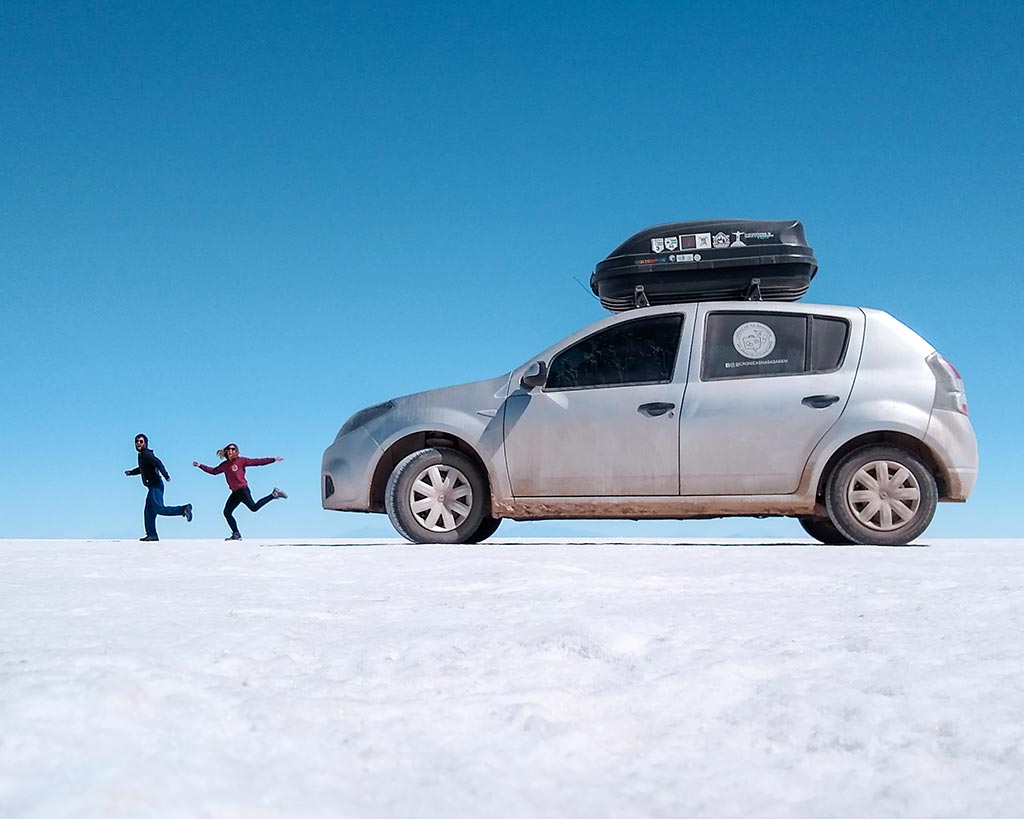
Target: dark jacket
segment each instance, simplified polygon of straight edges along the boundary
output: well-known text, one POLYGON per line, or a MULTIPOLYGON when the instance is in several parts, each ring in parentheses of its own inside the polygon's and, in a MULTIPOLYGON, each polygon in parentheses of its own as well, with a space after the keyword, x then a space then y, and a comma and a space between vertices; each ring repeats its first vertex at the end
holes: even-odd
POLYGON ((170 480, 170 477, 160 459, 148 448, 138 451, 138 467, 129 471, 129 475, 141 475, 143 484, 148 487, 159 487, 164 485, 159 475, 163 474, 163 479, 170 480))

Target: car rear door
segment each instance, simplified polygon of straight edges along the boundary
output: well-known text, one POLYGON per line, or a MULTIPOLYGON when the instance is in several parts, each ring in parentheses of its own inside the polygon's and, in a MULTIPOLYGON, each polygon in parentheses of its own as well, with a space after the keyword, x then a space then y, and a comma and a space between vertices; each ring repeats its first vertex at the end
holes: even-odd
POLYGON ((689 380, 680 421, 680 495, 789 494, 795 492, 810 453, 844 411, 851 392, 861 352, 864 328, 863 312, 855 308, 774 304, 768 309, 745 304, 703 305, 698 313, 689 380))

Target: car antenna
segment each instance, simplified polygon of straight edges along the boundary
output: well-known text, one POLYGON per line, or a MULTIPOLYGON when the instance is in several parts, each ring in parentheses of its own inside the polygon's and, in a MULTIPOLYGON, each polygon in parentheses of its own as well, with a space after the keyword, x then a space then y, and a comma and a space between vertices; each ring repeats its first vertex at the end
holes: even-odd
POLYGON ((593 291, 589 289, 574 275, 571 277, 592 297, 596 300, 599 300, 597 295, 592 292, 593 291))

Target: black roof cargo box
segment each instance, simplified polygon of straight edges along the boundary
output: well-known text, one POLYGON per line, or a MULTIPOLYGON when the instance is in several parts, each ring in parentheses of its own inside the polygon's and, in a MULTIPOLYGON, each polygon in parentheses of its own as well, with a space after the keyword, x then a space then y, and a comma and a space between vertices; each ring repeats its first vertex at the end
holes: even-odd
POLYGON ((767 221, 735 219, 670 223, 645 229, 633 235, 597 264, 590 281, 592 289, 607 309, 618 312, 639 306, 701 301, 755 298, 793 302, 805 294, 818 266, 812 250, 807 244, 802 223, 798 221, 767 221))

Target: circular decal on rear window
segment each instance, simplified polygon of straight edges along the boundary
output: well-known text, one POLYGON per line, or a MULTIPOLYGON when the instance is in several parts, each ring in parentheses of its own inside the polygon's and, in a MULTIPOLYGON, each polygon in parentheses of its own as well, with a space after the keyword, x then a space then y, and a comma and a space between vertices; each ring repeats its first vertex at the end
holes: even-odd
POLYGON ((769 355, 775 347, 776 337, 772 329, 762 322, 746 322, 738 327, 733 335, 733 346, 744 357, 750 359, 761 359, 769 355))

